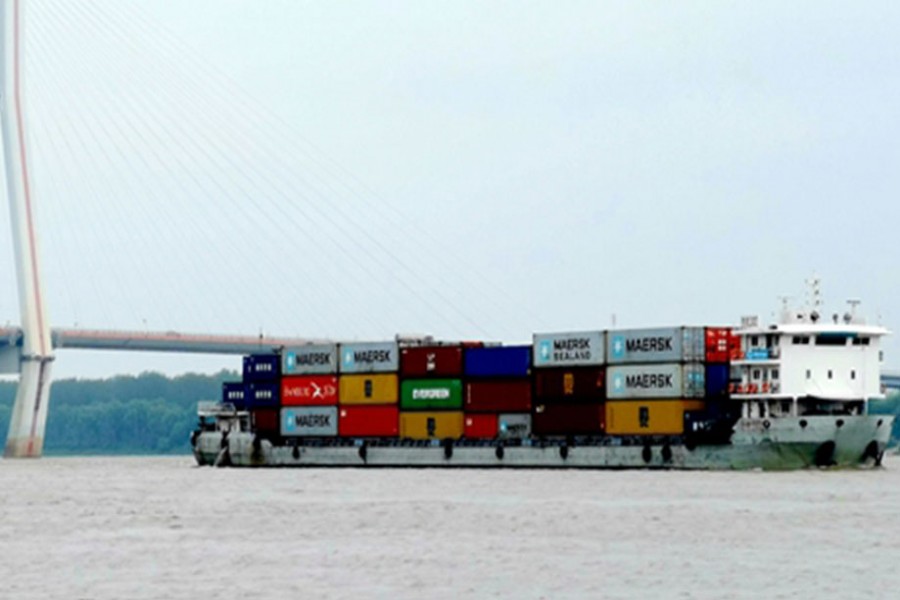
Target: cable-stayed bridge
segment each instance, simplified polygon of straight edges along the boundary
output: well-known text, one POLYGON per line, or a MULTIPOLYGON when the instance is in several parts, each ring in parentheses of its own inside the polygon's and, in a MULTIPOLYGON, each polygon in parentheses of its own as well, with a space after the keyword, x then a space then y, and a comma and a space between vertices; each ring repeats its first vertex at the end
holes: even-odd
MULTIPOLYGON (((0 352, 22 370, 21 397, 32 397, 32 416, 19 412, 21 439, 36 439, 45 417, 55 348, 241 353, 280 346, 310 332, 341 338, 376 339, 405 330, 458 338, 523 339, 520 334, 541 328, 541 318, 507 319, 526 303, 513 292, 517 280, 533 277, 534 263, 567 264, 548 242, 568 243, 570 223, 541 232, 540 243, 525 244, 528 226, 517 228, 514 216, 494 214, 476 201, 468 206, 468 223, 487 223, 460 239, 490 239, 502 263, 491 278, 480 275, 478 267, 491 258, 468 254, 457 240, 441 247, 445 224, 432 205, 410 215, 398 211, 314 146, 292 133, 290 126, 230 82, 159 23, 117 1, 74 3, 63 0, 7 0, 3 5, 3 129, 17 253, 22 328, 3 329, 0 352), (181 334, 170 331, 254 331, 300 332, 293 338, 181 334), (41 263, 47 279, 39 278, 37 230, 49 258, 41 263), (95 329, 49 327, 63 323, 91 323, 95 329), (142 319, 154 324, 156 334, 138 329, 142 319), (93 288, 94 297, 78 297, 85 284, 93 288), (194 289, 203 289, 208 301, 198 301, 194 289)), ((596 238, 579 250, 598 264, 612 253, 596 238)), ((594 291, 593 300, 612 293, 598 270, 594 291)), ((446 194, 443 203, 463 207, 462 194, 446 194)), ((388 164, 407 179, 416 167, 388 164)), ((568 191, 564 184, 546 197, 559 201, 568 191)), ((23 454, 40 454, 39 443, 19 447, 23 454)), ((561 294, 546 305, 553 309, 572 299, 561 294)), ((545 289, 565 289, 570 273, 545 289)), ((599 316, 591 326, 609 314, 605 308, 591 307, 599 316)), ((496 174, 489 168, 482 179, 489 185, 496 174)), ((364 150, 379 154, 381 139, 364 150)), ((477 137, 468 153, 488 143, 477 137)), ((536 209, 523 202, 516 210, 536 209)))
POLYGON ((2 121, 5 166, 22 326, 0 329, 0 367, 21 373, 6 449, 7 456, 40 456, 56 348, 243 354, 309 341, 307 337, 185 334, 173 330, 220 329, 317 331, 350 338, 377 339, 400 330, 433 333, 436 327, 459 339, 502 333, 501 319, 519 307, 498 284, 443 249, 429 234, 302 138, 241 88, 136 7, 69 2, 8 0, 2 4, 2 121), (465 306, 470 290, 476 290, 497 309, 490 329, 465 306), (110 323, 113 328, 50 328, 53 321, 110 323), (37 231, 53 259, 45 263, 49 284, 44 283, 37 231), (135 331, 135 324, 148 321, 167 325, 164 332, 135 331), (71 290, 88 285, 96 294, 86 301, 71 290), (191 302, 191 289, 204 289, 207 298, 191 302), (64 300, 70 305, 66 317, 56 317, 64 300))

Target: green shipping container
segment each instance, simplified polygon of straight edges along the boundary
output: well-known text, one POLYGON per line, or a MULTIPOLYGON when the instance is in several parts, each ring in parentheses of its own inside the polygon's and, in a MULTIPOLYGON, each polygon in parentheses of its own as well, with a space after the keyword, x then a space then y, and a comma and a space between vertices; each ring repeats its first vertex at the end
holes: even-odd
POLYGON ((423 379, 421 380, 402 380, 400 403, 401 410, 462 410, 462 381, 458 379, 423 379))

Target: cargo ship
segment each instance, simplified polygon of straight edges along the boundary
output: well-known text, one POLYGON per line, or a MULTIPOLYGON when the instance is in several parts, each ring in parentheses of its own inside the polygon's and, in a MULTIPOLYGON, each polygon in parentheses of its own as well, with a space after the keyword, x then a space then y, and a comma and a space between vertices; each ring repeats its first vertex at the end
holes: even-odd
POLYGON ((507 345, 478 342, 441 342, 428 337, 366 343, 329 343, 271 349, 271 353, 243 357, 243 380, 224 384, 221 401, 199 403, 199 425, 190 438, 198 465, 249 467, 423 467, 542 468, 780 469, 881 465, 894 417, 868 414, 868 400, 880 397, 881 338, 889 332, 858 317, 853 310, 824 320, 816 308, 793 312, 785 308, 776 323, 762 326, 757 317, 744 317, 739 327, 695 326, 534 334, 530 344, 507 345))

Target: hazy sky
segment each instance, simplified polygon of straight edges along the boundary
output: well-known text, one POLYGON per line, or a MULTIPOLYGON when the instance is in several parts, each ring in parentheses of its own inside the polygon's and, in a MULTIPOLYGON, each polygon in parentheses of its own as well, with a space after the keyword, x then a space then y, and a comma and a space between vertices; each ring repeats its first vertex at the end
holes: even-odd
MULTIPOLYGON (((533 331, 608 328, 614 315, 619 326, 736 323, 742 314, 772 314, 782 294, 803 301, 804 280, 814 272, 822 278, 827 313, 844 309, 845 298, 861 298, 869 319, 900 330, 894 230, 900 219, 900 5, 887 2, 301 2, 294 0, 100 0, 90 3, 37 0, 28 2, 27 94, 50 321, 61 326, 299 335, 372 340, 403 332, 428 332, 447 338, 529 339, 533 331)), ((238 365, 237 359, 64 352, 57 363, 57 375, 94 375, 157 368, 170 372, 238 365)), ((1 244, 0 269, 10 284, 0 292, 0 321, 18 322, 11 248, 1 244)), ((900 342, 889 341, 886 364, 900 367, 900 342)))

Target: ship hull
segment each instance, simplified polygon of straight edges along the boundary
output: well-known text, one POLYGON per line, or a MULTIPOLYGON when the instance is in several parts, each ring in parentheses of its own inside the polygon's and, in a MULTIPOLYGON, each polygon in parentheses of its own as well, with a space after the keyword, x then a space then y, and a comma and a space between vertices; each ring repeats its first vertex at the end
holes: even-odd
POLYGON ((194 452, 198 464, 246 467, 367 467, 472 468, 573 468, 594 469, 789 470, 816 467, 865 467, 878 465, 889 440, 893 417, 870 414, 866 416, 846 416, 786 417, 774 419, 739 419, 729 443, 717 445, 696 445, 673 441, 625 445, 614 437, 590 445, 568 444, 561 440, 535 441, 519 446, 448 444, 439 441, 392 445, 382 444, 332 445, 275 445, 248 432, 231 432, 224 441, 221 432, 203 432, 196 438, 194 452))

